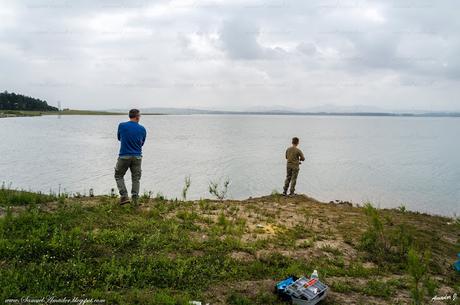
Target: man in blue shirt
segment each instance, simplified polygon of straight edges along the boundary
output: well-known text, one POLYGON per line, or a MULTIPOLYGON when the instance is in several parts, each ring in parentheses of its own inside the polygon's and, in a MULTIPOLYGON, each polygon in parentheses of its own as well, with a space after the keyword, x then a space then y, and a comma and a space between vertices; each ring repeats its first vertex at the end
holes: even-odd
POLYGON ((146 130, 143 126, 139 124, 140 116, 140 111, 136 109, 131 109, 129 112, 129 121, 120 123, 118 127, 117 137, 121 144, 120 147, 119 157, 115 169, 115 178, 120 195, 120 204, 122 205, 130 202, 124 179, 124 176, 129 167, 131 172, 132 180, 132 187, 131 192, 133 203, 137 203, 139 195, 141 173, 142 153, 142 146, 144 145, 146 138, 146 130))

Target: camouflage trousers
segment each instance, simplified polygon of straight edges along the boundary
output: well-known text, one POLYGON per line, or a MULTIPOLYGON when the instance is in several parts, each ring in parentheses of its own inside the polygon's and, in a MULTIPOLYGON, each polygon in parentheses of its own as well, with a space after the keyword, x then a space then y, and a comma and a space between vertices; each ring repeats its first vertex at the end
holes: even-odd
POLYGON ((123 156, 118 158, 115 168, 115 178, 116 182, 119 192, 122 197, 128 197, 128 192, 125 183, 124 176, 129 168, 131 172, 132 184, 131 193, 134 198, 139 196, 140 183, 141 173, 141 169, 142 157, 138 156, 123 156))
POLYGON ((286 194, 290 184, 290 193, 293 194, 294 194, 298 175, 299 171, 299 168, 293 167, 289 167, 288 165, 287 169, 287 173, 285 182, 284 187, 284 194, 285 192, 286 194))

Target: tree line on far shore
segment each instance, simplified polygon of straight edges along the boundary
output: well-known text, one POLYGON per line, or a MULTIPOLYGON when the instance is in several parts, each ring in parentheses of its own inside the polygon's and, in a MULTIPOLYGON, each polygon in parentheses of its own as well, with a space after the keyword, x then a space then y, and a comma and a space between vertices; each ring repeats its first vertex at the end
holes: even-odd
POLYGON ((31 111, 57 111, 60 110, 56 107, 50 106, 46 101, 19 94, 11 93, 5 91, 2 93, 0 93, 0 110, 8 110, 31 111))

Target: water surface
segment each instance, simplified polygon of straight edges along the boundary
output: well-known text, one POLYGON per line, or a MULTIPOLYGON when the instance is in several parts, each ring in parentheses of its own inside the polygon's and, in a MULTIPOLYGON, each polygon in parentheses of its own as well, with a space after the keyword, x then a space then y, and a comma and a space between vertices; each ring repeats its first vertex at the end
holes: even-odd
MULTIPOLYGON (((379 207, 396 207, 404 204, 408 209, 451 216, 455 213, 460 214, 460 118, 427 118, 377 117, 214 115, 172 116, 143 116, 141 123, 148 129, 148 137, 144 149, 142 189, 162 193, 168 197, 180 197, 185 176, 191 175, 192 183, 189 193, 190 198, 210 197, 208 190, 209 181, 231 179, 229 197, 239 199, 269 194, 274 190, 281 191, 285 173, 284 151, 289 145, 293 135, 301 138, 300 146, 307 158, 300 170, 297 191, 325 201, 340 199, 361 203, 369 200, 379 207)), ((113 172, 119 145, 116 139, 116 129, 119 122, 125 120, 125 116, 44 116, 0 119, 0 180, 19 188, 45 191, 62 189, 71 192, 87 192, 92 187, 97 194, 109 193, 114 186, 113 172)))

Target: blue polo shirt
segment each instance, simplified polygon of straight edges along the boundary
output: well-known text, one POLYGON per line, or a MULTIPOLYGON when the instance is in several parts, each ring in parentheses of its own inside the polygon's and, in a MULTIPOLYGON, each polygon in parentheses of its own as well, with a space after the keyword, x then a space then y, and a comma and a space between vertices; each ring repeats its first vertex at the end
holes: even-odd
POLYGON ((128 121, 128 122, 119 123, 117 135, 119 141, 121 142, 119 156, 142 156, 142 147, 145 142, 146 138, 146 130, 143 126, 136 122, 128 121))

